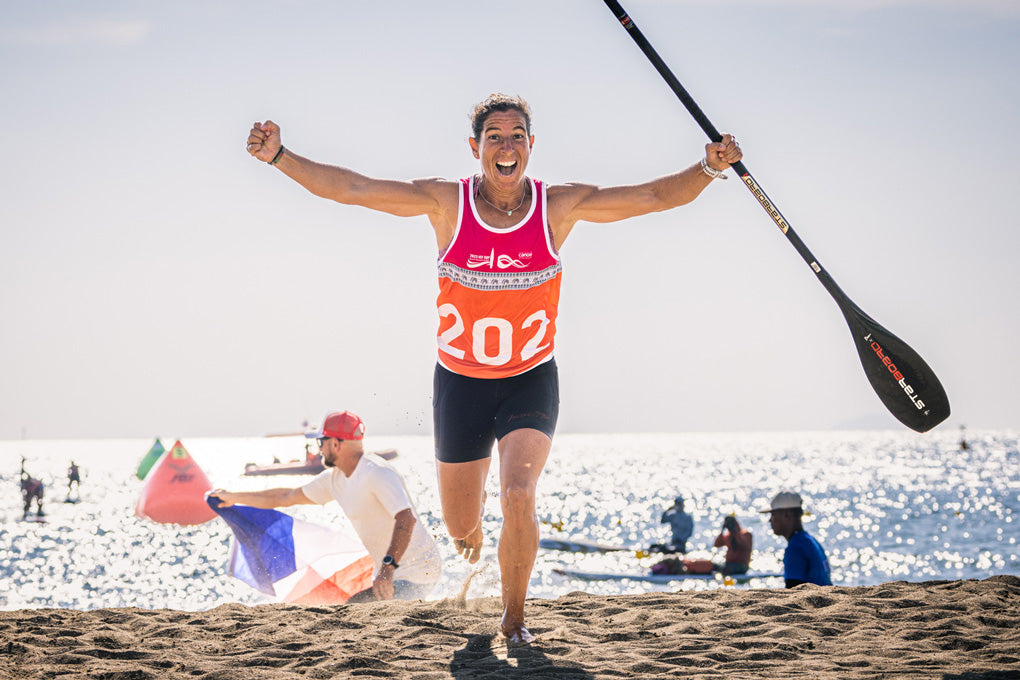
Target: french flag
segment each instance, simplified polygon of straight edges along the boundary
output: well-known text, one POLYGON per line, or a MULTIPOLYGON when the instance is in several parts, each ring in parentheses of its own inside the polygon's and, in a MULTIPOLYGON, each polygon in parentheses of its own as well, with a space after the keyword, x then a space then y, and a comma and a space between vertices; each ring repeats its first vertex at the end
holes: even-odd
POLYGON ((353 595, 372 586, 373 560, 358 539, 330 528, 298 519, 279 511, 240 505, 223 508, 219 499, 207 497, 207 503, 230 527, 234 535, 228 565, 228 573, 263 593, 283 602, 313 605, 344 603, 353 595))

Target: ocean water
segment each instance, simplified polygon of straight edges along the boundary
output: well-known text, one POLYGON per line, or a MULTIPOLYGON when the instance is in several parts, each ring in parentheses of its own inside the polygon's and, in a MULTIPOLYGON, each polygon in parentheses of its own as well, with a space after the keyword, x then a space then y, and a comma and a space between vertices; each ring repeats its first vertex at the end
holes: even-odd
MULTIPOLYGON (((689 580, 660 585, 633 581, 582 582, 553 572, 557 568, 602 572, 645 573, 659 557, 638 557, 636 550, 668 538, 668 526, 658 523, 662 511, 680 494, 696 522, 692 556, 721 559, 723 554, 710 548, 726 514, 733 513, 754 535, 753 571, 780 571, 784 540, 773 535, 761 510, 781 488, 797 489, 806 499, 805 528, 819 539, 829 556, 836 585, 868 585, 893 580, 919 581, 989 577, 996 574, 1020 574, 1020 457, 1017 431, 967 431, 968 449, 961 450, 959 433, 948 429, 922 435, 902 431, 717 434, 558 435, 539 487, 538 513, 544 536, 582 539, 629 546, 635 550, 591 555, 540 549, 529 591, 530 597, 553 598, 577 590, 605 594, 735 587, 782 587, 781 579, 759 580, 748 586, 689 580)), ((144 483, 135 478, 136 467, 154 440, 0 441, 0 609, 134 607, 203 610, 227 603, 260 604, 265 597, 224 572, 232 534, 221 519, 190 528, 158 524, 135 517, 132 510, 144 483), (23 522, 18 476, 22 456, 27 470, 46 483, 46 523, 23 522), (67 466, 74 459, 83 473, 79 503, 65 503, 67 466)), ((489 543, 480 563, 473 567, 457 557, 442 527, 430 436, 366 438, 367 450, 398 449, 394 465, 403 473, 421 515, 448 559, 433 599, 458 595, 470 578, 467 597, 499 596, 499 578, 494 549, 500 525, 496 465, 490 474, 484 525, 489 543)), ((305 440, 298 437, 181 439, 215 486, 230 489, 250 489, 301 484, 307 477, 243 477, 244 463, 302 458, 305 440)), ((345 517, 335 504, 290 509, 303 519, 350 529, 345 517)))

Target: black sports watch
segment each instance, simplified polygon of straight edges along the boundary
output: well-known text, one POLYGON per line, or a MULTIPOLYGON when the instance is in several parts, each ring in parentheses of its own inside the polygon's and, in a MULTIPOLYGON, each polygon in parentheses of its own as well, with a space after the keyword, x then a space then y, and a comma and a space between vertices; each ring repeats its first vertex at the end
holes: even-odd
POLYGON ((383 557, 382 561, 382 565, 387 565, 391 566, 395 569, 399 568, 399 564, 395 560, 392 555, 387 554, 383 557))

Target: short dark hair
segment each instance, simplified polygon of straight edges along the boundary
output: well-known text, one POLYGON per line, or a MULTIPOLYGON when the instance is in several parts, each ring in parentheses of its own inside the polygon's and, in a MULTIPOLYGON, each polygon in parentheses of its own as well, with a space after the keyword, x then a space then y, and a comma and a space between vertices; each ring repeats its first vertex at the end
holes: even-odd
POLYGON ((480 141, 485 122, 489 115, 496 112, 516 110, 524 116, 527 133, 531 135, 531 112, 528 103, 518 95, 509 95, 501 93, 492 93, 485 100, 475 105, 471 115, 472 133, 476 142, 480 141))

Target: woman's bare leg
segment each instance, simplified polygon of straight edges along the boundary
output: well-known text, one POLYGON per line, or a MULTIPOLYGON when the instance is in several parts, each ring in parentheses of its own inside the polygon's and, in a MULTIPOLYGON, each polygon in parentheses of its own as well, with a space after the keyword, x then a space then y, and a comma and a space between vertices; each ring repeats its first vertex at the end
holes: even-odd
POLYGON ((478 561, 484 538, 482 531, 481 520, 484 509, 485 493, 484 488, 490 464, 490 457, 478 460, 460 463, 447 463, 437 460, 437 471, 444 522, 458 552, 472 564, 478 561))
POLYGON ((526 645, 535 639, 524 625, 524 605, 532 569, 536 558, 539 541, 539 526, 535 510, 537 483, 551 449, 551 439, 539 430, 522 429, 511 432, 499 441, 501 500, 503 523, 498 550, 502 585, 502 599, 504 607, 501 628, 510 646, 526 645))

